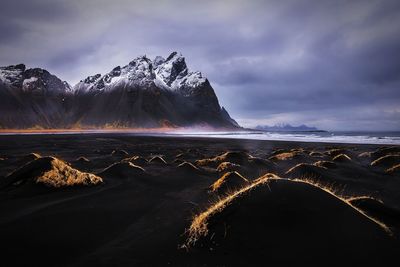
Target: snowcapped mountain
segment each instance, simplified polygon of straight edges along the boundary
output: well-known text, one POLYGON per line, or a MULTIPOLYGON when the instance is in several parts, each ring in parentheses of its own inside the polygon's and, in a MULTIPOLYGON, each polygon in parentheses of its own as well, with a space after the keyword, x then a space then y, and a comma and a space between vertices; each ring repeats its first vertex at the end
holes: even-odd
POLYGON ((61 80, 47 71, 39 68, 30 69, 26 69, 25 65, 20 64, 6 67, 0 67, 0 128, 22 128, 43 127, 47 128, 58 127, 65 127, 67 122, 65 118, 68 103, 67 99, 73 96, 72 87, 66 82, 61 80))
POLYGON ((16 89, 20 89, 25 92, 30 92, 52 94, 56 94, 70 92, 72 93, 72 88, 66 81, 62 81, 54 75, 51 74, 46 70, 39 68, 27 69, 23 63, 18 65, 13 65, 5 67, 0 67, 0 83, 3 87, 7 87, 16 89))
POLYGON ((220 128, 238 128, 238 124, 232 119, 224 108, 220 106, 214 91, 209 82, 200 72, 190 72, 186 64, 185 59, 180 53, 174 52, 165 59, 159 56, 152 60, 144 56, 138 57, 125 66, 117 66, 105 75, 97 74, 85 78, 73 87, 42 69, 30 69, 26 70, 24 64, 0 68, 0 94, 7 94, 7 98, 14 98, 15 102, 20 102, 21 95, 32 95, 39 96, 46 105, 37 109, 37 103, 22 102, 20 106, 25 110, 25 105, 32 107, 23 112, 28 114, 26 123, 20 124, 13 119, 13 114, 20 114, 20 108, 16 109, 9 105, 6 109, 7 116, 0 116, 0 127, 7 128, 22 128, 38 126, 47 128, 58 127, 151 127, 210 126, 220 128), (47 102, 51 102, 53 106, 47 107, 47 102), (56 123, 51 118, 59 118, 56 123))
POLYGON ((161 89, 177 91, 185 87, 189 87, 193 88, 198 87, 207 82, 200 72, 189 72, 185 62, 185 58, 180 53, 174 52, 166 59, 160 56, 158 56, 152 61, 145 56, 139 57, 130 62, 129 64, 123 67, 118 66, 108 73, 104 75, 98 74, 88 77, 74 86, 74 91, 81 93, 101 91, 108 91, 119 86, 148 88, 154 85, 161 89))

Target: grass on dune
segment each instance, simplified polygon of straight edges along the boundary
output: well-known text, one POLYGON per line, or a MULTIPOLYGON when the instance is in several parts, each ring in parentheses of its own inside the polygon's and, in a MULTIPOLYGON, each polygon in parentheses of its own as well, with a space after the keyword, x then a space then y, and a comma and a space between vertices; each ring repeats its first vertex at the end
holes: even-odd
POLYGON ((201 237, 207 236, 208 232, 208 223, 210 218, 214 215, 222 211, 235 200, 241 196, 248 193, 259 186, 264 185, 273 180, 284 180, 299 183, 305 183, 324 191, 352 208, 357 212, 383 229, 387 233, 390 235, 392 234, 391 230, 381 221, 368 215, 362 210, 350 203, 357 197, 345 197, 333 186, 325 185, 313 179, 308 178, 298 179, 288 179, 279 177, 272 173, 268 173, 237 190, 229 193, 225 196, 216 200, 215 202, 211 203, 207 209, 193 217, 190 227, 186 231, 188 237, 182 247, 188 249, 194 245, 201 237))

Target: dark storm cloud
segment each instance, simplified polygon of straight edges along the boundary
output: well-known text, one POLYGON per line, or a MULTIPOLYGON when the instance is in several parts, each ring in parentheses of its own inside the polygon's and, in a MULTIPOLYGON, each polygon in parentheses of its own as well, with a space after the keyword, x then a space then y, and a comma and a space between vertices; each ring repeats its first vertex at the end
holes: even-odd
POLYGON ((127 0, 111 1, 52 1, 48 0, 14 1, 5 0, 0 11, 0 66, 22 62, 29 65, 47 68, 61 78, 74 83, 89 75, 108 71, 117 65, 124 65, 136 56, 146 54, 151 57, 158 55, 167 56, 171 51, 178 50, 185 54, 189 67, 195 70, 201 70, 211 81, 222 104, 243 124, 249 126, 260 123, 290 122, 295 124, 306 123, 327 129, 400 130, 400 60, 398 56, 400 45, 398 30, 400 26, 400 5, 398 1, 244 1, 238 0, 226 1, 131 1, 127 0))

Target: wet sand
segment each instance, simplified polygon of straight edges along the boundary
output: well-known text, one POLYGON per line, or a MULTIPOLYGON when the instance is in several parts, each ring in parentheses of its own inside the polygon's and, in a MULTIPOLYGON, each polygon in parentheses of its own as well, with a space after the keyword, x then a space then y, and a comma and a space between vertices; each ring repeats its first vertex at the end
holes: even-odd
POLYGON ((7 266, 29 265, 35 266, 201 266, 268 265, 272 266, 293 265, 334 265, 350 264, 379 265, 386 264, 396 257, 400 251, 399 231, 400 227, 400 167, 400 146, 390 146, 288 142, 201 138, 133 136, 121 133, 94 134, 20 135, 0 136, 0 229, 2 262, 7 266), (72 183, 55 180, 72 171, 77 178, 72 183), (86 177, 95 177, 92 184, 86 177))

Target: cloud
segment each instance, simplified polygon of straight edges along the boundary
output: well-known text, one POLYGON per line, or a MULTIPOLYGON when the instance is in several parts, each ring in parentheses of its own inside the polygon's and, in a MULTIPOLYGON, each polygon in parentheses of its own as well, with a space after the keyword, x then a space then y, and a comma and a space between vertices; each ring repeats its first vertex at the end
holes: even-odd
POLYGON ((244 124, 249 124, 255 121, 311 123, 327 129, 400 129, 399 123, 400 83, 400 61, 397 56, 400 46, 398 31, 400 23, 400 3, 394 0, 382 1, 307 1, 260 1, 228 0, 210 1, 136 1, 121 0, 115 1, 99 0, 95 1, 39 0, 25 1, 5 0, 0 11, 0 30, 2 34, 0 45, 0 66, 22 62, 32 67, 43 67, 73 84, 89 75, 106 72, 118 65, 126 64, 138 55, 147 54, 150 58, 159 55, 167 56, 171 52, 177 50, 185 54, 189 68, 200 70, 209 78, 221 102, 233 116, 244 124))

